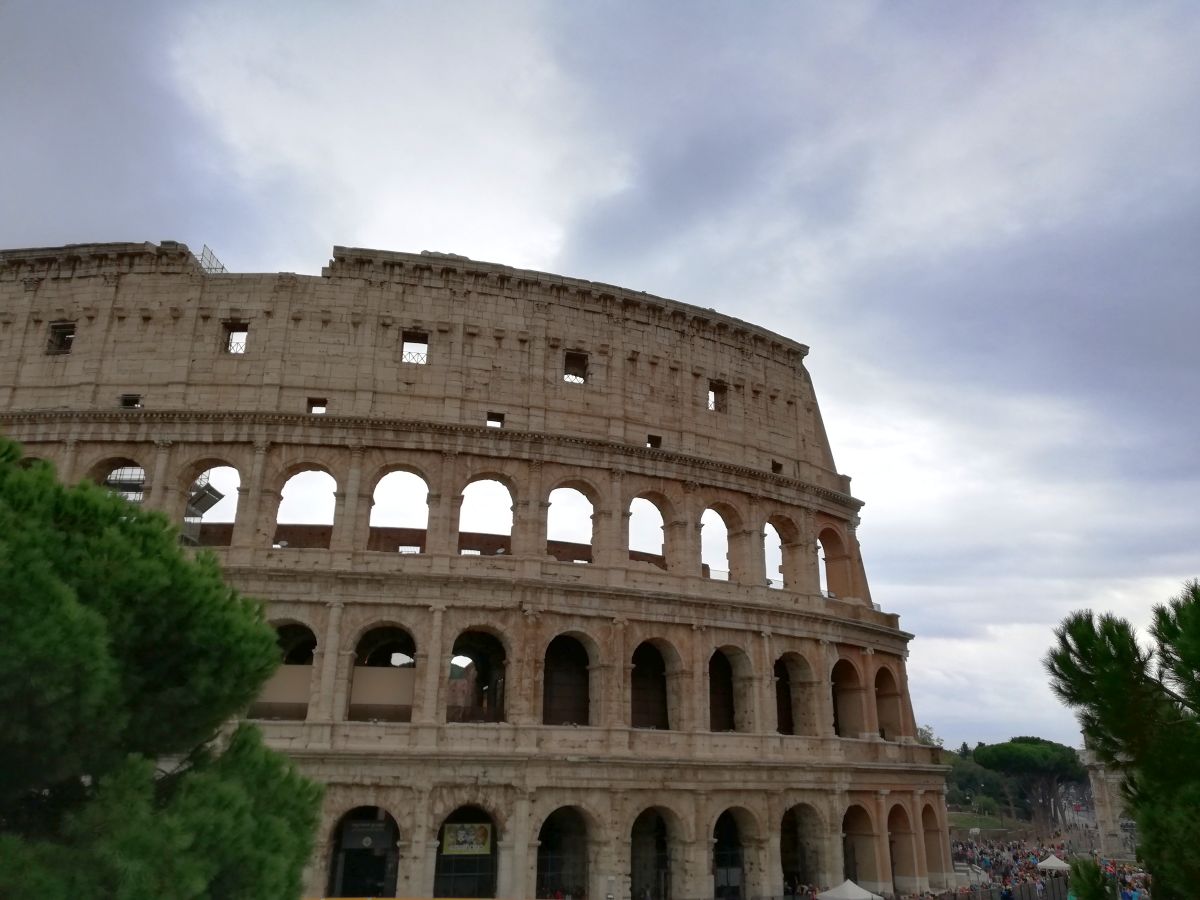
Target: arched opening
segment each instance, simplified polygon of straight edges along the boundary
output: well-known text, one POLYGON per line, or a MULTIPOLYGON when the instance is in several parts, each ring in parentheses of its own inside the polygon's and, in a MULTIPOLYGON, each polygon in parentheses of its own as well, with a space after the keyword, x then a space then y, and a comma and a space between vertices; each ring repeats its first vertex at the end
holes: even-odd
POLYGON ((506 654, 502 643, 494 635, 481 631, 466 631, 459 635, 452 648, 447 695, 447 722, 474 723, 505 721, 505 686, 506 654))
POLYGON ((630 861, 631 865, 631 897, 635 900, 669 900, 672 896, 670 850, 671 837, 665 817, 655 808, 644 810, 637 818, 631 829, 630 861))
POLYGON ((279 548, 327 549, 330 545, 335 514, 337 483, 333 476, 324 470, 308 469, 293 474, 283 485, 272 546, 279 548))
POLYGON ((593 562, 593 522, 594 508, 592 502, 578 489, 567 487, 560 487, 550 492, 547 514, 547 555, 564 562, 587 563, 593 562))
POLYGON ((146 473, 144 467, 132 459, 121 458, 104 461, 93 468, 90 479, 133 504, 141 504, 144 498, 146 489, 146 473))
POLYGON ((714 900, 739 900, 743 897, 744 871, 744 853, 740 831, 736 820, 732 812, 727 810, 720 815, 713 829, 712 866, 714 881, 714 900))
POLYGON ((393 818, 385 811, 377 807, 357 807, 343 816, 337 827, 330 867, 328 893, 330 897, 382 897, 395 895, 398 860, 399 830, 393 818))
POLYGON ((785 585, 783 569, 783 544, 779 532, 773 524, 767 523, 764 527, 764 545, 765 577, 769 587, 777 589, 783 589, 785 585))
POLYGON ((276 628, 277 641, 282 659, 282 664, 265 683, 258 697, 246 714, 253 719, 302 720, 306 719, 309 702, 313 660, 318 640, 307 626, 299 624, 284 624, 276 628))
POLYGON ((499 838, 490 815, 480 807, 466 806, 457 809, 444 820, 438 835, 433 896, 439 898, 492 898, 496 893, 497 852, 496 847, 499 838))
POLYGON ((818 707, 817 682, 811 667, 806 659, 798 653, 786 653, 774 663, 774 673, 776 689, 777 730, 780 734, 814 736, 819 734, 817 711, 818 707))
POLYGON ((188 487, 180 538, 184 543, 196 546, 229 546, 232 541, 232 535, 237 511, 240 476, 236 468, 226 465, 208 467, 198 475, 188 487))
POLYGON ((502 555, 511 554, 514 500, 507 486, 498 481, 490 479, 481 479, 469 483, 462 492, 459 520, 459 541, 458 550, 461 555, 502 555))
POLYGON ((589 655, 581 642, 573 637, 561 635, 551 641, 545 653, 543 676, 543 709, 542 720, 544 725, 588 725, 590 721, 589 655))
POLYGON ((415 682, 415 642, 409 633, 401 627, 387 626, 372 629, 363 635, 356 646, 348 716, 353 721, 407 722, 411 721, 415 682))
POLYGON ((753 677, 749 657, 738 647, 722 647, 713 653, 709 661, 709 729, 715 732, 728 731, 749 732, 753 730, 753 677))
POLYGON ((834 528, 826 528, 820 531, 818 538, 819 569, 821 581, 820 585, 823 595, 830 598, 844 598, 853 595, 850 576, 849 557, 841 535, 834 528))
POLYGON ((373 492, 369 522, 368 549, 374 551, 408 553, 426 553, 428 517, 428 485, 420 476, 408 471, 392 471, 380 478, 373 492))
POLYGON ((869 814, 862 806, 851 805, 845 814, 842 821, 844 877, 857 883, 868 890, 877 890, 881 887, 875 851, 874 830, 869 814))
POLYGON ((588 833, 586 820, 578 810, 572 807, 561 807, 549 815, 539 831, 536 870, 536 898, 586 898, 588 882, 588 833))
POLYGON ((852 663, 844 659, 838 661, 832 671, 831 681, 835 734, 840 737, 861 738, 865 729, 865 719, 863 707, 863 690, 858 673, 852 663))
POLYGON ((727 582, 730 578, 729 541, 729 527, 724 517, 715 509, 709 508, 704 511, 700 519, 701 530, 702 570, 703 577, 727 582))
POLYGON ((886 740, 897 741, 904 733, 903 725, 901 695, 894 676, 889 668, 880 668, 876 675, 874 691, 880 737, 886 740))
POLYGON ((664 518, 661 508, 653 501, 646 497, 637 497, 631 501, 629 509, 629 560, 649 563, 666 570, 664 518))
POLYGON ((636 648, 632 658, 631 687, 631 727, 670 730, 667 673, 666 663, 660 650, 650 642, 644 642, 636 648))
POLYGON ((915 838, 908 813, 904 807, 897 804, 893 806, 889 813, 887 823, 891 868, 891 878, 894 888, 897 892, 906 894, 918 890, 915 845, 915 838))
POLYGON ((947 886, 947 874, 943 854, 944 833, 938 824, 937 815, 932 805, 926 804, 922 811, 922 829, 924 833, 925 858, 926 868, 931 888, 947 886))
POLYGON ((782 821, 780 836, 780 847, 784 890, 785 896, 808 896, 805 889, 817 886, 823 881, 824 863, 822 855, 823 830, 819 816, 814 808, 806 804, 799 804, 785 811, 782 821))

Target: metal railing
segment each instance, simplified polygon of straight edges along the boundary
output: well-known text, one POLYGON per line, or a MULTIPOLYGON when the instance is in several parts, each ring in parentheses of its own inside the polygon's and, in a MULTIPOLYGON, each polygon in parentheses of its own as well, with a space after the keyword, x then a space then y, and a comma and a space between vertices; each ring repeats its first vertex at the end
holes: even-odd
POLYGON ((428 363, 428 356, 427 352, 409 351, 403 351, 401 357, 401 362, 407 363, 423 365, 428 363))

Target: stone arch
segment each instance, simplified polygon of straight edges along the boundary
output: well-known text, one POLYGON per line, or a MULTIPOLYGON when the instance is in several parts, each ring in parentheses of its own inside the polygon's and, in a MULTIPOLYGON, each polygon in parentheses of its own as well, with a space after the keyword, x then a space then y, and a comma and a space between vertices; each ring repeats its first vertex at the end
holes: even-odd
POLYGON ((232 542, 233 529, 238 515, 242 478, 240 469, 227 459, 219 456, 207 456, 192 461, 180 468, 180 477, 175 480, 183 499, 181 538, 185 543, 197 546, 229 546, 232 542))
POLYGON ((944 853, 945 831, 940 824, 937 812, 932 804, 927 802, 922 805, 921 820, 925 852, 925 865, 930 887, 943 887, 950 885, 950 873, 944 853))
POLYGON ((410 631, 400 626, 376 623, 362 631, 355 644, 354 661, 349 694, 347 716, 350 721, 410 722, 415 690, 416 643, 410 631))
POLYGON ((87 479, 135 504, 142 504, 147 490, 147 471, 141 463, 131 456, 109 455, 94 462, 87 470, 87 479))
POLYGON ((375 472, 370 482, 367 549, 374 551, 408 553, 424 553, 427 549, 430 483, 428 477, 416 465, 392 463, 381 467, 375 472))
POLYGON ((631 657, 632 669, 630 676, 630 727, 666 730, 679 729, 682 698, 678 682, 682 667, 680 655, 670 643, 660 638, 650 638, 637 645, 631 657))
POLYGON ((560 479, 547 493, 546 538, 546 554, 563 562, 589 563, 594 561, 595 535, 595 514, 600 505, 601 492, 588 480, 578 477, 560 479))
POLYGON ((247 712, 248 718, 303 721, 307 716, 310 701, 314 655, 317 645, 315 633, 307 624, 291 621, 280 621, 271 625, 275 630, 282 662, 264 684, 258 696, 247 712))
POLYGON ((446 722, 506 722, 505 698, 508 661, 508 649, 505 641, 489 628, 472 627, 461 630, 452 645, 449 663, 449 679, 447 684, 446 722))
POLYGON ((383 808, 371 806, 358 806, 339 816, 331 838, 332 852, 329 868, 328 897, 395 896, 399 857, 399 829, 394 818, 383 808))
POLYGON ((701 539, 701 570, 704 577, 716 580, 734 580, 734 574, 737 570, 736 539, 741 527, 742 517, 734 507, 723 501, 717 501, 708 505, 701 514, 699 522, 701 539))
POLYGON ((443 819, 438 831, 433 894, 435 898, 450 897, 490 898, 496 896, 497 882, 499 829, 493 816, 483 807, 473 804, 458 807, 443 819))
POLYGON ((709 731, 724 731, 750 732, 754 730, 754 675, 752 663, 747 653, 740 647, 733 645, 724 645, 714 650, 708 662, 709 706, 709 731))
POLYGON ((676 888, 674 882, 686 874, 682 866, 683 848, 687 838, 678 815, 660 804, 643 809, 629 826, 630 896, 637 900, 674 900, 676 888))
POLYGON ((459 494, 458 523, 458 554, 463 555, 511 555, 518 499, 515 479, 500 470, 484 469, 469 476, 459 494))
POLYGON ((876 852, 875 829, 874 822, 868 810, 860 804, 850 804, 842 818, 843 864, 843 875, 866 889, 878 892, 887 888, 876 852))
POLYGON ((849 549, 849 541, 839 528, 826 524, 820 527, 817 538, 822 593, 829 598, 843 598, 852 596, 854 592, 849 549))
POLYGON ((544 655, 542 675, 542 725, 588 725, 595 724, 592 720, 592 704, 591 673, 596 657, 590 648, 574 634, 564 633, 556 636, 548 643, 544 655))
POLYGON ((884 665, 877 670, 874 683, 874 700, 876 708, 879 734, 884 740, 896 741, 906 734, 903 722, 903 703, 898 681, 890 667, 884 665))
POLYGON ((866 720, 864 704, 864 690, 862 677, 856 665, 850 660, 843 657, 838 660, 831 671, 830 681, 834 718, 834 734, 840 737, 860 738, 866 729, 866 720))
POLYGON ((751 895, 746 886, 754 880, 752 852, 748 852, 747 843, 755 841, 760 833, 757 819, 745 807, 731 807, 718 814, 710 829, 712 844, 710 864, 713 880, 713 895, 716 900, 743 900, 751 895))
POLYGON ((815 886, 821 884, 828 869, 825 846, 826 830, 822 816, 813 805, 801 802, 789 807, 783 814, 780 830, 780 857, 785 895, 798 895, 802 886, 815 886))
POLYGON ((765 525, 774 529, 779 539, 778 564, 778 572, 772 573, 769 561, 767 575, 768 579, 777 579, 781 587, 787 590, 804 590, 803 579, 804 567, 802 530, 792 517, 780 512, 774 512, 767 517, 765 525))
POLYGON ((537 847, 535 893, 536 898, 551 898, 569 895, 573 897, 585 896, 590 886, 589 879, 590 865, 595 839, 595 819, 578 806, 564 805, 557 808, 545 817, 537 832, 537 847))
POLYGON ((821 732, 818 713, 820 702, 818 693, 820 682, 816 675, 816 671, 807 658, 799 652, 789 651, 782 654, 774 663, 775 694, 778 732, 782 734, 810 736, 819 736, 821 732))
POLYGON ((320 462, 297 461, 286 467, 279 488, 279 500, 275 515, 275 529, 272 543, 275 548, 329 549, 338 506, 337 493, 339 489, 338 481, 327 466, 320 462))
POLYGON ((908 809, 901 802, 892 805, 888 813, 887 828, 892 880, 895 891, 902 893, 910 893, 920 890, 916 852, 916 839, 908 809))
POLYGON ((629 560, 647 563, 666 570, 667 566, 666 560, 668 536, 667 523, 672 521, 673 507, 668 497, 658 491, 645 491, 631 498, 624 508, 629 516, 626 530, 629 560), (657 545, 654 537, 657 530, 657 545))

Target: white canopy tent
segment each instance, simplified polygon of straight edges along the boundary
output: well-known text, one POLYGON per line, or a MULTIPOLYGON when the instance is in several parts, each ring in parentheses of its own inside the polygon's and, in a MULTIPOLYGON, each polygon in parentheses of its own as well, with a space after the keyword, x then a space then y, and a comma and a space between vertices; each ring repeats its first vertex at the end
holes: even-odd
POLYGON ((1070 865, 1055 855, 1052 854, 1037 864, 1037 868, 1042 871, 1049 871, 1066 872, 1070 870, 1070 865))
POLYGON ((817 895, 818 900, 883 900, 880 896, 860 887, 852 881, 847 880, 838 886, 822 892, 817 895))

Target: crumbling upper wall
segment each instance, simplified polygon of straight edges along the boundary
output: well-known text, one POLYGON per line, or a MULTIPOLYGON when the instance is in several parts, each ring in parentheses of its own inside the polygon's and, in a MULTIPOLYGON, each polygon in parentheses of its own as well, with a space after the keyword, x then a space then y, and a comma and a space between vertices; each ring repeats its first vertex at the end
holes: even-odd
POLYGON ((837 476, 803 361, 808 347, 729 316, 622 288, 439 254, 410 254, 337 247, 321 277, 281 274, 206 274, 185 244, 98 244, 0 252, 0 410, 115 408, 121 395, 138 394, 145 408, 306 413, 310 399, 324 400, 327 414, 485 426, 489 412, 504 414, 504 428, 642 445, 661 439, 662 449, 743 465, 848 493, 848 479, 837 476), (71 352, 47 355, 48 330, 55 321, 75 323, 71 352), (429 356, 423 365, 404 358, 404 333, 427 335, 429 356), (227 323, 239 323, 249 331, 245 353, 226 353, 227 323), (566 354, 586 354, 586 383, 564 381, 566 354))

